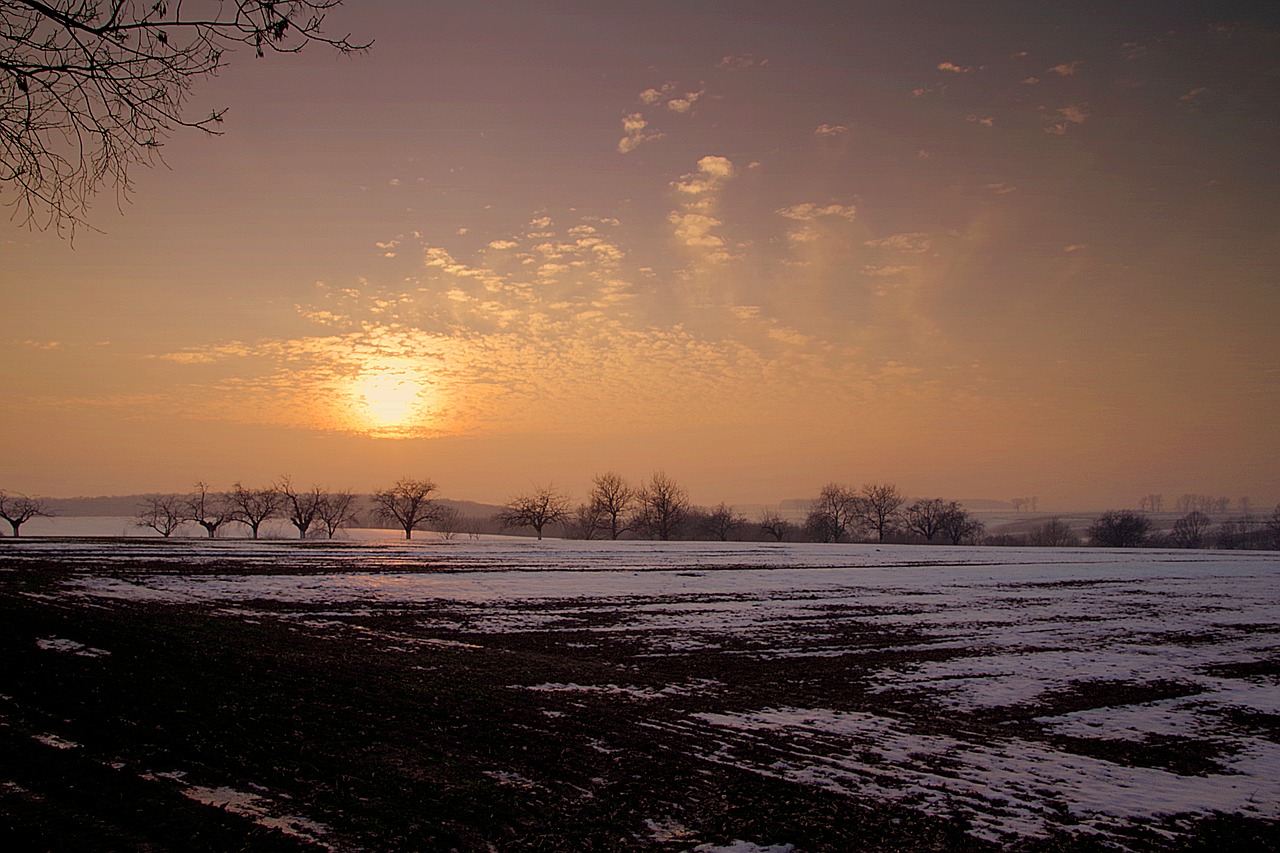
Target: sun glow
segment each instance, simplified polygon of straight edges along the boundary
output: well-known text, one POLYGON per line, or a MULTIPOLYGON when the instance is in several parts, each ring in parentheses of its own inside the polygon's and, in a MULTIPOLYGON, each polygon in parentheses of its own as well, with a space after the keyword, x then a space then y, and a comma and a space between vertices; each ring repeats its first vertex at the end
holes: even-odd
POLYGON ((388 437, 407 436, 425 424, 429 416, 429 390, 418 370, 409 364, 383 363, 364 371, 353 380, 350 393, 361 429, 372 435, 388 437))

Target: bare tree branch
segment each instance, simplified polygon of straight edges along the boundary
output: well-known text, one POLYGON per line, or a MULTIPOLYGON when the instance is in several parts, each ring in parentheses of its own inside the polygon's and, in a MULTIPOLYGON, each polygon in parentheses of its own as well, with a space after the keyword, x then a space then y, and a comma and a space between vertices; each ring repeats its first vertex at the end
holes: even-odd
POLYGON ((251 46, 259 58, 267 52, 295 53, 312 43, 321 43, 345 54, 368 48, 347 36, 331 37, 322 32, 325 16, 343 0, 149 0, 0 0, 0 189, 15 218, 32 227, 74 234, 96 192, 105 184, 113 185, 121 202, 131 192, 130 167, 156 163, 162 143, 176 128, 192 128, 214 134, 226 110, 215 110, 204 116, 186 117, 183 108, 193 82, 225 66, 224 53, 240 45, 251 46))

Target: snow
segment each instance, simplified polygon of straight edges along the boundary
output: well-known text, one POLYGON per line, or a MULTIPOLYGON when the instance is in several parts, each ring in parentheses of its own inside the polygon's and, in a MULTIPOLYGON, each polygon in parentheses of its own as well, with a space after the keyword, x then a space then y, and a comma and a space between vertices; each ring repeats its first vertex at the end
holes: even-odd
MULTIPOLYGON (((905 657, 863 675, 870 690, 895 708, 918 700, 961 715, 1014 706, 1048 738, 974 729, 924 730, 910 716, 798 704, 782 694, 754 709, 655 716, 645 724, 682 736, 705 760, 859 796, 887 799, 935 814, 967 816, 980 837, 999 841, 1043 834, 1062 824, 1104 832, 1127 821, 1220 811, 1280 820, 1280 746, 1265 734, 1228 724, 1233 714, 1280 714, 1280 694, 1273 676, 1227 675, 1243 663, 1273 661, 1280 655, 1280 556, 1274 553, 971 548, 753 543, 561 542, 495 538, 468 541, 358 542, 316 545, 266 541, 6 542, 10 567, 71 548, 87 569, 66 582, 65 594, 92 598, 209 604, 254 619, 304 619, 317 630, 363 630, 341 619, 383 608, 437 605, 418 624, 424 633, 465 625, 469 636, 512 631, 572 631, 579 648, 624 633, 643 655, 671 655, 698 648, 782 660, 847 654, 853 641, 830 626, 857 627, 874 644, 877 629, 911 633, 911 644, 893 649, 964 650, 964 654, 905 657), (1130 764, 1059 748, 1053 737, 1143 746, 1163 738, 1195 738, 1216 748, 1201 772, 1130 764), (1178 697, 1055 711, 1047 699, 1072 689, 1112 683, 1181 686, 1178 697), (310 608, 301 616, 253 607, 254 601, 310 608), (228 562, 262 568, 261 574, 226 573, 228 562)), ((547 683, 517 688, 533 695, 579 691, 664 708, 726 687, 711 677, 657 688, 620 684, 547 683)), ((473 643, 396 635, 396 648, 445 643, 465 652, 473 643)), ((680 826, 655 817, 649 827, 656 837, 678 837, 680 826)), ((40 647, 83 654, 81 644, 51 637, 40 647)), ((696 850, 787 850, 744 842, 696 850)))

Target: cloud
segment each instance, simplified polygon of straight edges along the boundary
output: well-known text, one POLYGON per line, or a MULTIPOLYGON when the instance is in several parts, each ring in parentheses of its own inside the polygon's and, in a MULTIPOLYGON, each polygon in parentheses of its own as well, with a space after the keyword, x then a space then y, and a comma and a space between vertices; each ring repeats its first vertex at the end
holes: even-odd
POLYGON ((912 232, 892 235, 880 238, 864 241, 864 245, 873 248, 887 249, 910 254, 921 254, 929 251, 932 244, 928 235, 920 232, 912 232))
POLYGON ((814 135, 820 138, 831 138, 840 136, 848 133, 848 127, 841 125, 824 124, 818 126, 814 131, 814 135))
POLYGON ((940 63, 936 66, 937 70, 961 74, 971 73, 974 68, 967 66, 961 66, 955 63, 949 61, 945 61, 940 63))
POLYGON ((779 209, 775 212, 785 218, 809 223, 822 217, 838 217, 850 220, 856 218, 856 207, 852 205, 831 204, 825 205, 820 205, 812 203, 802 203, 779 209))
POLYGON ((769 65, 769 60, 765 58, 757 59, 751 54, 742 55, 726 55, 715 65, 717 69, 738 71, 754 69, 763 69, 769 65))
POLYGON ((1072 253, 1081 251, 1087 248, 1087 244, 1072 244, 1064 247, 1062 251, 1065 253, 1072 253))
POLYGON ((988 116, 980 116, 976 114, 968 114, 966 117, 966 121, 970 123, 975 123, 987 127, 994 127, 995 123, 995 118, 988 116))
POLYGON ((640 113, 632 113, 625 116, 622 120, 622 124, 624 136, 617 144, 617 152, 624 154, 629 153, 642 144, 663 138, 664 134, 649 129, 648 123, 640 113))
POLYGON ((1016 192, 1017 187, 1001 182, 996 183, 991 183, 983 185, 982 189, 988 190, 998 195, 1002 195, 1016 192))
POLYGON ((1089 115, 1086 107, 1082 105, 1073 105, 1058 109, 1056 113, 1062 121, 1052 121, 1046 129, 1046 133, 1057 135, 1065 135, 1070 127, 1084 123, 1089 115))
POLYGON ((20 344, 29 348, 46 351, 50 351, 60 349, 62 345, 61 341, 51 340, 47 341, 25 340, 20 344))
POLYGON ((1201 96, 1209 92, 1209 87, 1201 86, 1192 89, 1178 98, 1178 102, 1182 104, 1193 104, 1197 102, 1201 96))
POLYGON ((1081 64, 1080 60, 1066 63, 1061 63, 1048 69, 1046 73, 1050 73, 1061 76, 1074 76, 1081 64))
POLYGON ((730 259, 727 243, 723 237, 715 233, 715 229, 723 224, 714 214, 718 193, 735 174, 734 166, 728 158, 717 155, 709 155, 699 159, 697 171, 685 175, 670 184, 684 200, 679 209, 668 214, 668 222, 673 226, 676 239, 686 247, 696 251, 701 260, 714 264, 722 263, 730 259))
POLYGON ((915 265, 864 265, 861 271, 862 275, 874 277, 887 277, 896 276, 916 269, 915 265))
POLYGON ((733 164, 728 158, 717 155, 708 155, 700 159, 697 164, 697 171, 683 176, 671 185, 681 193, 699 195, 716 191, 735 174, 733 164))

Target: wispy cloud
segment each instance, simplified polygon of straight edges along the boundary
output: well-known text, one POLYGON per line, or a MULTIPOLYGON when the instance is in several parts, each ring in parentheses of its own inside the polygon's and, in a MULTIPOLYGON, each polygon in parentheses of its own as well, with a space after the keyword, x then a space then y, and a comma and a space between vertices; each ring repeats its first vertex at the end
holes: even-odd
POLYGON ((751 54, 727 55, 717 62, 716 69, 740 71, 766 68, 769 64, 767 57, 758 59, 751 54))

